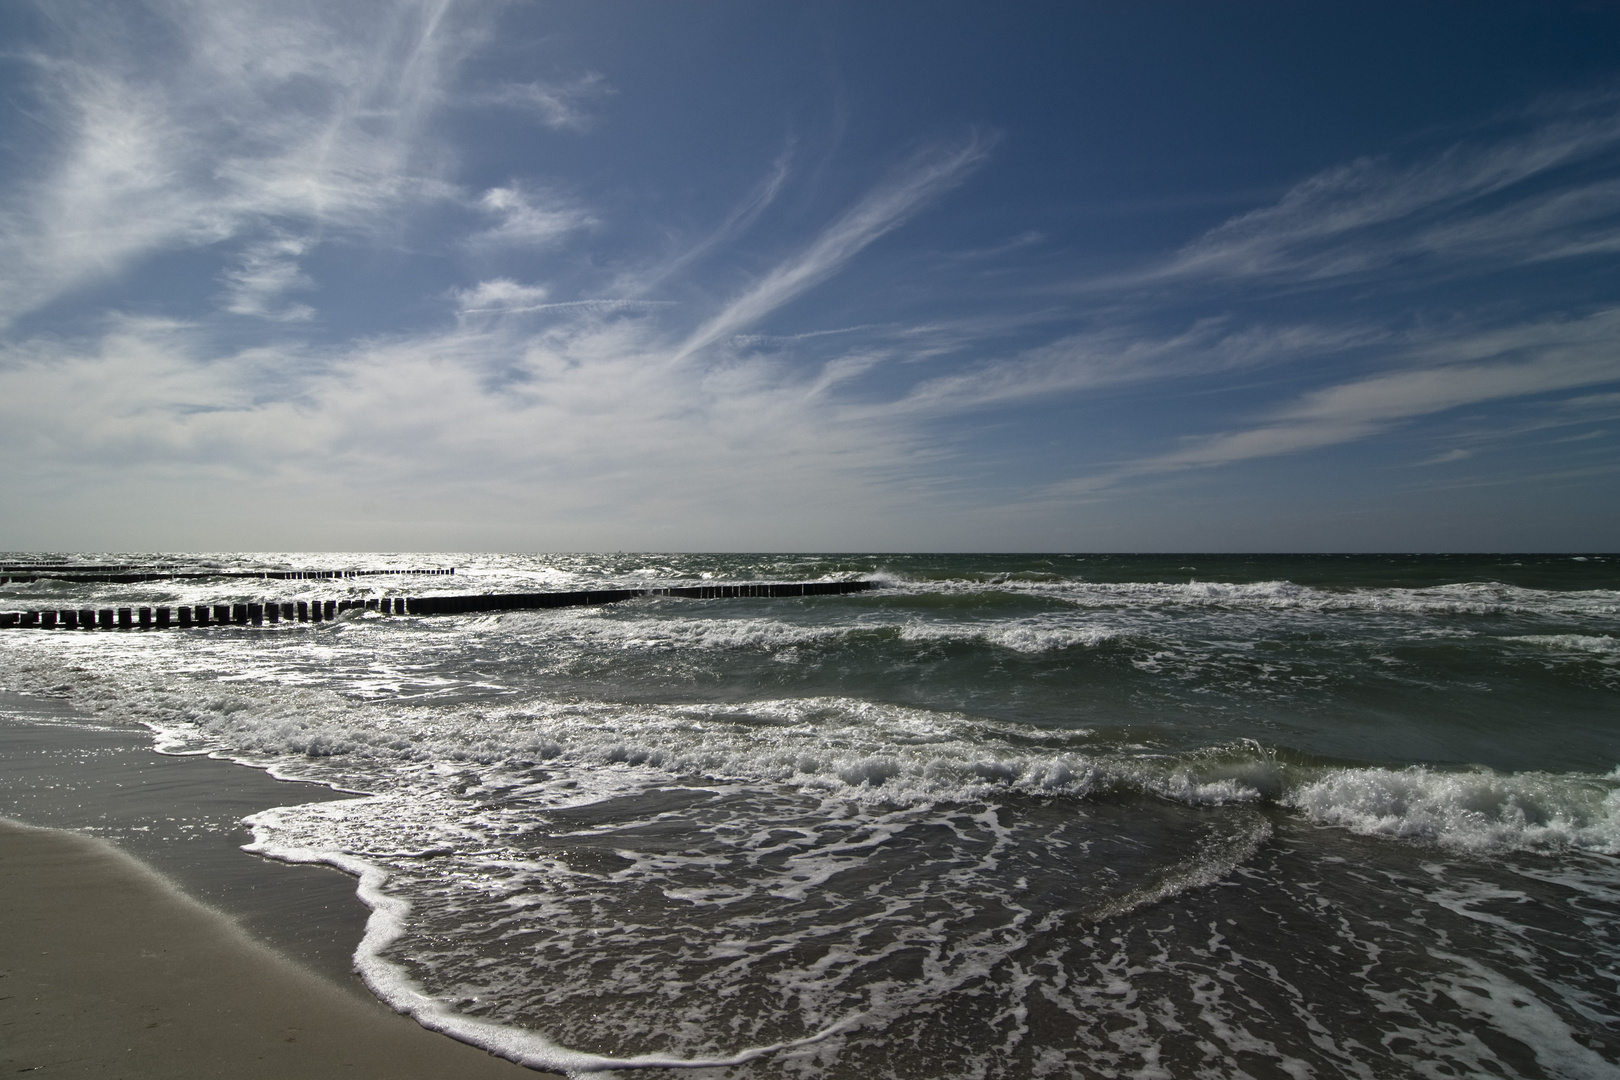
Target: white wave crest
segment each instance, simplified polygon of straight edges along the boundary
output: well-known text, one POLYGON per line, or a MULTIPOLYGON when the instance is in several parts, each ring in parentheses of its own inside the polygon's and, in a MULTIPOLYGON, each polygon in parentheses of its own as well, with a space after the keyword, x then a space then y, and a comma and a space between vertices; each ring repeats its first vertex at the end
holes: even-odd
POLYGON ((978 641, 1023 653, 1039 653, 1077 647, 1093 647, 1126 635, 1122 630, 1091 627, 1062 626, 1032 619, 966 624, 911 622, 901 627, 900 638, 909 641, 978 641))
POLYGON ((1522 635, 1505 637, 1501 640, 1543 647, 1554 651, 1584 653, 1613 656, 1620 656, 1620 638, 1606 635, 1557 634, 1553 635, 1522 635))
POLYGON ((1295 787, 1282 801, 1318 822, 1343 827, 1361 835, 1399 837, 1430 841, 1446 847, 1479 851, 1578 849, 1620 854, 1620 770, 1605 777, 1533 772, 1505 774, 1486 769, 1451 774, 1416 766, 1399 770, 1372 768, 1334 770, 1295 787))
POLYGON ((1283 580, 1235 583, 1206 581, 1110 582, 1075 581, 963 580, 913 582, 897 580, 885 584, 899 594, 962 594, 1007 593, 1037 596, 1086 608, 1148 607, 1269 611, 1356 612, 1425 615, 1520 615, 1612 616, 1620 613, 1620 590, 1540 590, 1494 582, 1470 582, 1420 588, 1377 588, 1323 589, 1283 580))

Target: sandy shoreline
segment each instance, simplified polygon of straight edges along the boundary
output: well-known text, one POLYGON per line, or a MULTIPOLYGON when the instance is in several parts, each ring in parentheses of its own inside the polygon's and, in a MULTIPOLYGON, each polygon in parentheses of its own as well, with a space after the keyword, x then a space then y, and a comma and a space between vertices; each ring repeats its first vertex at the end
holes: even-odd
POLYGON ((41 1076, 190 1077, 532 1077, 541 1075, 435 1033, 326 981, 250 938, 231 920, 182 894, 151 870, 104 841, 72 833, 28 827, 0 819, 0 910, 6 914, 0 941, 0 1070, 10 1073, 38 1071, 41 1076))
POLYGON ((96 726, 63 701, 0 692, 0 1072, 79 1077, 537 1077, 536 1073, 421 1027, 373 998, 349 968, 367 916, 350 877, 325 868, 287 866, 246 855, 238 846, 249 839, 238 818, 271 805, 346 797, 318 786, 277 781, 260 771, 206 758, 153 755, 146 732, 96 726))
POLYGON ((302 965, 360 995, 371 996, 352 972, 353 953, 363 934, 368 911, 356 895, 354 879, 329 867, 284 865, 247 854, 240 847, 254 839, 240 819, 268 807, 348 797, 322 786, 278 781, 262 771, 200 756, 170 756, 154 753, 148 731, 98 724, 64 702, 0 693, 0 818, 94 836, 108 841, 152 869, 188 895, 229 916, 251 936, 302 965))

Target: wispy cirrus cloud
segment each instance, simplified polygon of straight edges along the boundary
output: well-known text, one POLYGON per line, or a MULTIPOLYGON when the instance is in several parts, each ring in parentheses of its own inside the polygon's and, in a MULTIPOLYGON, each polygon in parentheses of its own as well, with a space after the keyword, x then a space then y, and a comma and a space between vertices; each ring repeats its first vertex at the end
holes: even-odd
MULTIPOLYGON (((34 172, 0 197, 0 242, 9 254, 0 273, 0 321, 12 319, 90 281, 103 279, 154 253, 212 244, 268 229, 272 237, 294 224, 330 229, 384 228, 404 204, 448 195, 438 155, 423 145, 424 120, 438 108, 453 70, 472 40, 442 0, 331 6, 311 3, 159 3, 110 8, 67 0, 48 9, 61 33, 52 50, 30 53, 43 145, 33 149, 34 172)), ((263 254, 249 250, 239 271, 249 292, 250 265, 263 254)), ((232 288, 227 305, 252 302, 232 288)))
POLYGON ((967 172, 986 157, 987 145, 976 137, 956 146, 932 148, 914 156, 890 181, 878 187, 830 225, 800 254, 778 265, 751 288, 733 300, 686 339, 674 356, 677 362, 748 327, 837 272, 852 257, 880 237, 894 229, 932 197, 961 181, 967 172))
POLYGON ((613 89, 599 73, 591 72, 569 81, 508 83, 498 89, 474 96, 475 101, 509 107, 531 114, 547 127, 557 130, 583 131, 590 128, 593 118, 586 106, 593 100, 614 93, 613 89))
POLYGON ((630 296, 642 295, 694 266, 705 257, 746 233, 778 196, 788 180, 792 148, 790 144, 778 157, 767 174, 738 204, 721 223, 698 241, 687 246, 672 258, 659 261, 649 269, 638 270, 624 275, 618 283, 619 290, 630 296))
POLYGON ((303 303, 283 303, 286 293, 312 289, 315 283, 300 269, 298 260, 309 248, 309 242, 299 238, 280 236, 257 242, 246 247, 235 266, 226 271, 224 277, 227 285, 224 308, 234 314, 252 316, 286 322, 306 320, 313 317, 314 309, 303 303))
POLYGON ((531 190, 523 184, 514 183, 506 186, 489 189, 476 202, 478 210, 497 219, 498 223, 469 237, 467 243, 475 247, 514 246, 537 248, 554 244, 568 234, 595 223, 590 214, 552 195, 531 190))
POLYGON ((920 380, 896 405, 901 411, 945 415, 1025 403, 1033 400, 1129 384, 1209 375, 1327 356, 1373 345, 1388 337, 1388 331, 1373 325, 1242 325, 1223 317, 1208 317, 1170 334, 1155 334, 1138 327, 1109 326, 1067 335, 1050 343, 946 375, 920 380))
POLYGON ((1577 168, 1620 150, 1620 119, 1613 96, 1604 95, 1576 104, 1572 115, 1519 117, 1518 134, 1461 143, 1421 160, 1400 165, 1388 159, 1364 158, 1326 170, 1294 186, 1277 202, 1235 217, 1196 239, 1142 278, 1172 282, 1271 280, 1323 283, 1425 259, 1429 269, 1456 273, 1456 260, 1486 257, 1508 262, 1527 262, 1613 248, 1620 236, 1620 192, 1605 170, 1595 175, 1577 168))
POLYGON ((480 282, 471 288, 455 290, 452 294, 459 316, 514 316, 539 312, 587 312, 597 314, 639 312, 679 306, 675 301, 654 301, 619 298, 595 298, 548 302, 550 291, 545 286, 519 283, 505 277, 480 282))
POLYGON ((1554 393, 1620 381, 1620 354, 1613 345, 1620 333, 1620 308, 1609 308, 1577 320, 1553 320, 1439 341, 1412 341, 1404 351, 1412 366, 1314 389, 1234 430, 1187 439, 1181 448, 1139 459, 1121 468, 1065 485, 1074 490, 1096 490, 1144 475, 1230 465, 1240 462, 1303 452, 1372 437, 1407 422, 1467 406, 1554 393))
MULTIPOLYGON (((666 522, 679 543, 839 544, 835 523, 994 501, 975 485, 1006 426, 1043 413, 1055 465, 1022 444, 1021 497, 1061 473, 1053 499, 1128 489, 1153 477, 1301 454, 1420 427, 1456 409, 1578 393, 1596 401, 1620 375, 1609 342, 1620 339, 1620 310, 1601 298, 1501 311, 1468 291, 1483 276, 1620 251, 1620 107, 1599 96, 1508 120, 1451 148, 1343 163, 1297 182, 1279 198, 1133 261, 1147 270, 1093 276, 1075 289, 1074 230, 1017 207, 978 208, 969 226, 908 250, 905 277, 844 309, 816 305, 812 294, 965 181, 990 157, 983 137, 930 146, 839 206, 796 168, 794 144, 768 134, 751 170, 691 171, 706 193, 697 203, 652 181, 596 187, 551 157, 499 151, 474 164, 437 116, 447 105, 498 105, 482 123, 512 123, 512 108, 567 136, 537 142, 655 174, 636 146, 592 156, 615 125, 591 123, 607 81, 537 79, 468 94, 455 73, 477 41, 479 12, 440 2, 322 4, 309 0, 64 5, 63 40, 34 58, 42 134, 27 178, 0 195, 0 317, 17 318, 167 253, 213 246, 201 297, 236 318, 127 319, 102 295, 57 336, 0 337, 0 443, 11 457, 79 473, 82 488, 130 476, 214 484, 219 497, 266 482, 346 500, 359 490, 433 506, 443 536, 474 536, 473 522, 510 522, 520 544, 657 543, 666 522), (371 287, 327 275, 332 265, 387 267, 381 318, 317 319, 315 308, 371 287), (1130 393, 1151 417, 1104 450, 1066 432, 1130 393), (726 522, 735 492, 793 489, 794 506, 771 505, 746 539, 726 522), (690 224, 718 190, 734 193, 706 230, 690 224), (733 284, 766 242, 777 255, 743 287, 733 284)), ((1446 443, 1429 460, 1466 461, 1446 443)))

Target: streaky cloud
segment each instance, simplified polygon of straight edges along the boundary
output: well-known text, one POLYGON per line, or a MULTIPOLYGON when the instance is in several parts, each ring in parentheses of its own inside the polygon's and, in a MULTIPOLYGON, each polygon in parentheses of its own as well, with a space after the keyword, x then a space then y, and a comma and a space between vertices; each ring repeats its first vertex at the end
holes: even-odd
POLYGON ((581 132, 589 129, 594 119, 585 106, 591 100, 615 92, 600 73, 591 72, 567 82, 551 82, 535 81, 506 84, 497 90, 474 96, 473 101, 510 107, 533 115, 546 127, 556 130, 581 132))
POLYGON ((788 302, 835 274, 847 261, 878 238, 896 228, 932 197, 961 181, 966 172, 986 158, 989 146, 977 136, 955 146, 931 148, 915 155, 893 179, 879 186, 833 223, 803 252, 773 269, 764 278, 688 337, 675 353, 673 361, 678 362, 754 324, 788 302))
POLYGON ((1407 353, 1428 362, 1421 366, 1339 383, 1304 394, 1248 428, 1190 439, 1184 448, 1144 458, 1116 471, 1075 481, 1066 486, 1081 492, 1112 486, 1126 479, 1152 474, 1229 465, 1242 461, 1300 453, 1367 438, 1407 421, 1471 405, 1595 386, 1620 380, 1620 356, 1612 347, 1620 328, 1620 308, 1609 308, 1581 319, 1538 322, 1431 344, 1419 344, 1407 353))
MULTIPOLYGON (((445 87, 468 45, 466 33, 449 26, 449 4, 406 1, 398 4, 355 4, 338 10, 311 4, 174 4, 52 8, 72 31, 55 53, 33 55, 35 98, 54 140, 36 170, 0 197, 0 243, 9 254, 0 272, 0 322, 12 320, 92 281, 106 279, 153 255, 263 234, 263 243, 286 231, 387 229, 404 206, 446 198, 451 189, 436 173, 439 155, 422 151, 424 122, 441 104, 445 87)), ((251 244, 227 306, 251 308, 251 244)))

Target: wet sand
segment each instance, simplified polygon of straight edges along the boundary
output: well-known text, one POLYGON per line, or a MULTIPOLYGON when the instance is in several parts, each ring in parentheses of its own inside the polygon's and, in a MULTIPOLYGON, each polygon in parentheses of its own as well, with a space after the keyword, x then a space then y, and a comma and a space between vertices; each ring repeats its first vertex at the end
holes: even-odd
POLYGON ((103 1078, 281 1077, 519 1078, 544 1076, 428 1030, 388 1009, 365 989, 349 966, 368 914, 350 877, 326 867, 289 866, 241 852, 251 837, 239 818, 270 806, 350 797, 319 786, 278 781, 260 771, 206 758, 157 756, 145 731, 99 724, 60 701, 0 692, 0 1073, 103 1078))
POLYGON ((101 837, 150 866, 189 895, 235 919, 253 937, 362 996, 371 996, 352 972, 352 954, 363 933, 368 911, 355 894, 356 880, 329 867, 295 866, 251 856, 240 849, 253 838, 239 819, 267 807, 351 797, 319 785, 281 782, 258 770, 200 756, 169 756, 153 753, 151 735, 142 729, 107 725, 77 712, 64 701, 0 692, 0 817, 101 837))
POLYGON ((427 1030, 308 971, 247 936, 233 921, 185 896, 153 871, 104 841, 73 833, 32 828, 0 820, 0 910, 5 913, 5 932, 0 939, 0 1071, 56 1076, 187 1078, 216 1077, 520 1078, 540 1075, 427 1030))

